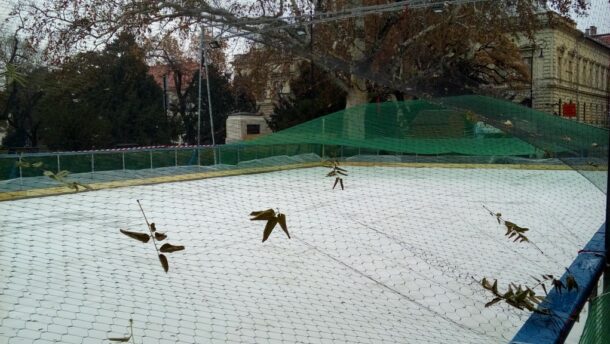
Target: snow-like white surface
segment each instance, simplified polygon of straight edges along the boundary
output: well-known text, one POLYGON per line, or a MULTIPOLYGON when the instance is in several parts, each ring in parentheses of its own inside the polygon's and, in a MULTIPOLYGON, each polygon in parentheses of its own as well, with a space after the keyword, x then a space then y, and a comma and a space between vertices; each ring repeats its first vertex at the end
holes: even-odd
POLYGON ((500 343, 508 341, 529 315, 500 303, 485 309, 484 304, 492 298, 474 279, 499 277, 501 284, 531 282, 530 276, 551 273, 560 275, 603 222, 606 197, 583 177, 573 171, 494 170, 366 167, 350 167, 345 191, 331 190, 332 178, 323 178, 328 169, 317 168, 106 190, 0 203, 0 343, 102 343, 107 337, 126 335, 129 321, 133 317, 136 343, 500 343), (168 235, 170 243, 186 245, 186 251, 169 254, 170 272, 165 274, 159 264, 151 242, 144 245, 121 234, 118 228, 147 231, 135 199, 141 199, 149 219, 168 235), (287 215, 291 241, 277 228, 266 243, 261 243, 264 222, 249 222, 249 212, 273 207, 287 215), (506 241, 503 228, 482 208, 483 204, 519 225, 531 228, 528 237, 546 252, 542 256, 533 246, 506 241))

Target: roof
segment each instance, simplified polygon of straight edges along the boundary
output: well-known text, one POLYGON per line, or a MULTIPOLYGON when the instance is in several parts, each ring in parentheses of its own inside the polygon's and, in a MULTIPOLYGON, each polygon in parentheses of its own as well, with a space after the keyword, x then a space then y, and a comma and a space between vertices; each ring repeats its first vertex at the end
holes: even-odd
MULTIPOLYGON (((156 83, 162 88, 164 87, 163 83, 163 79, 166 75, 167 79, 167 90, 170 92, 176 92, 176 86, 173 80, 174 76, 174 72, 168 64, 157 64, 149 67, 148 75, 149 73, 154 78, 156 83)), ((191 61, 180 65, 180 68, 183 72, 183 89, 186 89, 194 76, 198 69, 198 62, 191 61)))
POLYGON ((593 38, 598 41, 602 42, 606 45, 610 47, 610 33, 604 33, 606 34, 601 34, 590 36, 593 38))

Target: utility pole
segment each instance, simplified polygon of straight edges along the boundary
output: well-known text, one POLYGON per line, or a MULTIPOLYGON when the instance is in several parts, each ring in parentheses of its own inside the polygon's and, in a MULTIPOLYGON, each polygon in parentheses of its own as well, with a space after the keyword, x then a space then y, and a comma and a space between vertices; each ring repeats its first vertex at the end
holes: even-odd
POLYGON ((197 141, 196 139, 197 147, 197 161, 199 166, 201 166, 200 149, 200 139, 201 117, 201 108, 202 78, 202 68, 204 56, 203 57, 204 35, 204 29, 202 24, 201 28, 201 32, 199 52, 200 62, 199 60, 198 85, 198 102, 197 125, 197 141))
MULTIPOLYGON (((201 49, 203 54, 203 58, 206 76, 207 95, 208 103, 208 109, 210 121, 210 125, 212 142, 212 146, 214 158, 214 165, 218 164, 217 163, 216 150, 215 137, 214 133, 215 133, 214 127, 211 94, 209 76, 207 49, 205 39, 205 32, 202 26, 202 34, 201 49)), ((200 83, 200 93, 201 91, 201 81, 200 83)))

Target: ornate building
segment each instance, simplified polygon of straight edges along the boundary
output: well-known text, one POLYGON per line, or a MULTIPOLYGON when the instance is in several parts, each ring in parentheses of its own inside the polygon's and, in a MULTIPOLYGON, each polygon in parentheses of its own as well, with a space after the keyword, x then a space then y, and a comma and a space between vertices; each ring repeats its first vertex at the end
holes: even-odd
POLYGON ((521 38, 517 42, 521 48, 524 60, 530 67, 532 77, 530 85, 524 85, 515 89, 517 95, 516 100, 542 111, 596 125, 608 126, 610 113, 610 34, 598 35, 594 25, 584 32, 577 30, 575 22, 561 17, 554 13, 549 13, 546 25, 536 33, 533 42, 525 38, 521 38))

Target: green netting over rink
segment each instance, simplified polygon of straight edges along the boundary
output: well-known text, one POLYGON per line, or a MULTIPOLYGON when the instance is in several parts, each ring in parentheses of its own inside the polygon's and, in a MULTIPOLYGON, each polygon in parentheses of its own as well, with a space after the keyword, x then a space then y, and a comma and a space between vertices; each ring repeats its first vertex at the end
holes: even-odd
POLYGON ((610 343, 610 294, 606 293, 594 299, 590 303, 590 312, 587 318, 584 331, 580 339, 580 344, 601 344, 610 343))
POLYGON ((369 104, 340 111, 246 143, 246 145, 295 144, 309 143, 358 147, 364 149, 411 154, 433 155, 448 154, 486 156, 517 156, 544 157, 567 153, 573 155, 590 155, 593 148, 607 145, 607 130, 556 117, 508 102, 481 96, 460 96, 450 98, 369 104))

